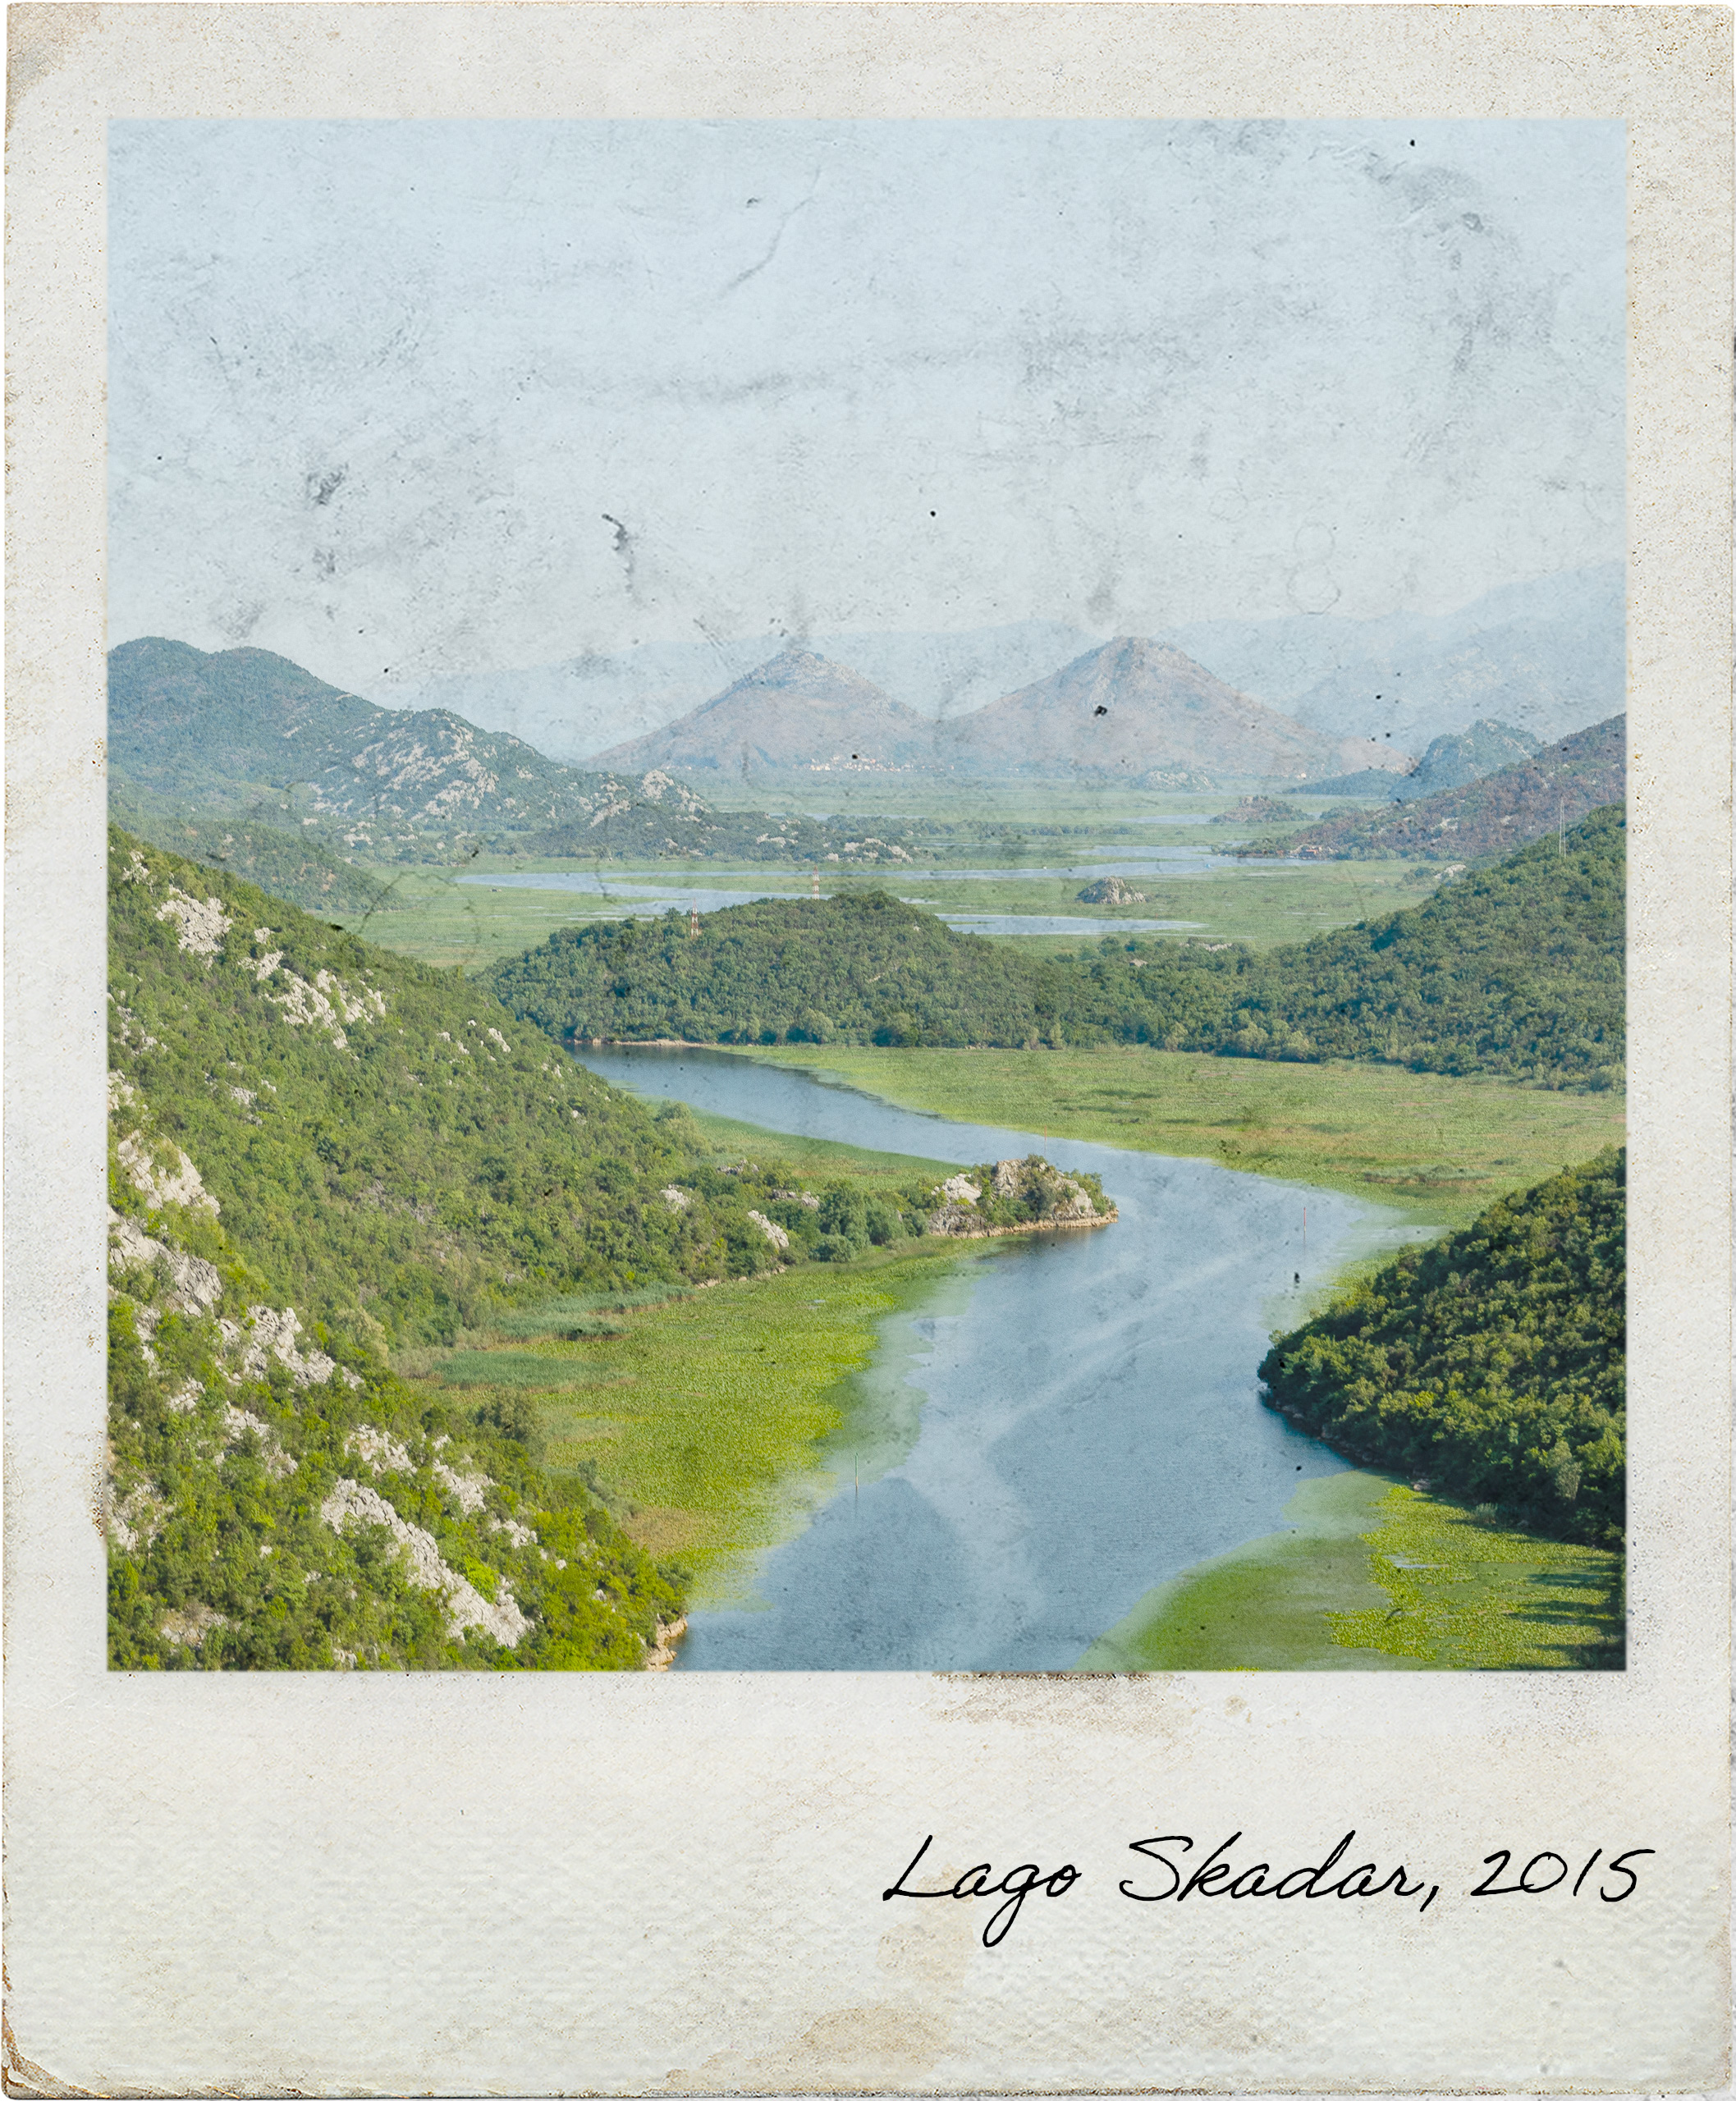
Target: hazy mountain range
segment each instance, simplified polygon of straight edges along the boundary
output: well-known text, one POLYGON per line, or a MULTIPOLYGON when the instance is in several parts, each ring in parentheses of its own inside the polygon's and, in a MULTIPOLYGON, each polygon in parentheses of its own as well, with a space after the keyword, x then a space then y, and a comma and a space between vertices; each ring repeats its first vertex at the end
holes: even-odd
MULTIPOLYGON (((1624 707, 1625 631, 1623 566, 1610 564, 1501 587, 1453 613, 1354 620, 1329 615, 1193 623, 1147 639, 1182 652, 1225 686, 1329 739, 1393 746, 1393 754, 1420 752, 1435 738, 1491 718, 1544 741, 1605 718, 1624 707)), ((1042 681, 1098 647, 1105 639, 1058 622, 1032 621, 955 633, 868 633, 651 643, 609 657, 592 655, 524 669, 452 675, 422 689, 417 701, 522 738, 550 756, 571 762, 620 748, 690 715, 794 646, 867 681, 886 699, 923 718, 955 721, 1042 681)))
POLYGON ((1491 718, 1546 742, 1606 718, 1626 707, 1624 569, 1614 563, 1503 587, 1455 612, 1439 616, 1395 615, 1364 623, 1310 615, 1257 622, 1215 621, 1182 627, 1168 638, 1228 681, 1325 734, 1376 739, 1420 750, 1434 737, 1491 718))
MULTIPOLYGON (((763 657, 764 641, 635 652, 626 689, 584 665, 497 676, 458 707, 387 708, 330 686, 285 659, 255 648, 208 653, 158 637, 126 643, 112 653, 110 764, 119 790, 163 807, 314 825, 335 843, 373 854, 504 832, 601 847, 600 826, 618 851, 717 853, 735 833, 685 784, 763 778, 768 795, 791 776, 895 771, 967 780, 1109 780, 1153 789, 1310 783, 1335 793, 1417 796, 1490 771, 1624 706, 1624 617, 1619 566, 1514 585, 1450 616, 1355 623, 1330 619, 1206 624, 1170 639, 1121 636, 1096 645, 1072 629, 1039 622, 967 634, 838 637, 847 659, 798 643, 763 657), (489 726, 483 715, 513 711, 513 680, 548 694, 558 674, 596 703, 586 719, 546 717, 536 741, 489 726), (740 667, 671 718, 597 748, 599 728, 657 708, 729 663, 740 667), (589 740, 593 762, 579 767, 552 753, 589 740)), ((461 702, 463 680, 442 688, 461 702)))
POLYGON ((790 648, 676 724, 602 753, 598 762, 628 772, 654 767, 700 780, 708 774, 912 772, 987 779, 1110 780, 1152 787, 1205 787, 1227 777, 1307 780, 1365 757, 1363 745, 1336 744, 1234 690, 1174 648, 1126 636, 1085 652, 1056 672, 968 715, 936 721, 919 716, 859 675, 804 648, 790 648))
POLYGON ((419 705, 447 707, 474 721, 516 735, 555 757, 576 762, 652 732, 694 711, 790 648, 805 649, 877 686, 920 716, 935 718, 969 712, 1057 668, 1102 639, 1060 623, 1033 621, 955 633, 864 633, 800 637, 776 634, 744 639, 651 643, 612 656, 590 654, 528 669, 456 675, 433 681, 415 695, 419 705))
POLYGON ((1240 858, 1278 857, 1320 859, 1408 858, 1463 863, 1510 853, 1514 848, 1578 823, 1595 810, 1624 803, 1626 796, 1625 714, 1619 714, 1558 741, 1500 769, 1422 798, 1342 812, 1302 829, 1228 849, 1240 858))
MULTIPOLYGON (((389 710, 327 684, 288 660, 258 648, 205 653, 176 640, 144 637, 110 652, 108 761, 112 808, 136 831, 202 858, 281 853, 267 836, 288 834, 339 857, 446 860, 479 844, 590 858, 851 858, 859 863, 905 860, 897 820, 877 820, 877 838, 863 840, 819 820, 714 812, 685 784, 653 771, 631 776, 565 767, 514 737, 486 730, 445 710, 389 710)), ((337 867, 315 852, 291 880, 323 887, 337 867)))

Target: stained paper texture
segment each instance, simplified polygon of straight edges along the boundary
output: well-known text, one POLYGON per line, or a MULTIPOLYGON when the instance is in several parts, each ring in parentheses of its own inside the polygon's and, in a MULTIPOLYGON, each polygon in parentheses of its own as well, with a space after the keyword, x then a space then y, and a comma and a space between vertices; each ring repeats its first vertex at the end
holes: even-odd
POLYGON ((1729 213, 1728 16, 1706 10, 213 7, 13 11, 8 1212, 9 2091, 57 2092, 1700 2091, 1726 2077, 1729 213))

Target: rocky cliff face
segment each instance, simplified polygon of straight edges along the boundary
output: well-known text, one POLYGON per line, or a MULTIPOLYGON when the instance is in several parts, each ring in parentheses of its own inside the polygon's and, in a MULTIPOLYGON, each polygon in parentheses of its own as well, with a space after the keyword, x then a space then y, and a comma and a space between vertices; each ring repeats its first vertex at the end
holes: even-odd
POLYGON ((319 1619, 334 1664, 403 1660, 386 1605, 399 1585, 427 1593, 448 1639, 479 1628, 500 1646, 514 1649, 530 1627, 491 1540, 547 1559, 530 1530, 511 1518, 496 1481, 465 1462, 450 1438, 398 1437, 359 1412, 365 1381, 307 1337, 295 1308, 248 1298, 246 1269, 226 1243, 194 1164, 174 1148, 180 1170, 167 1187, 151 1165, 166 1149, 139 1090, 117 1077, 116 1193, 141 1209, 110 1211, 109 1295, 116 1399, 101 1508, 121 1581, 135 1606, 152 1560, 175 1562, 172 1580, 133 1615, 131 1646, 198 1656, 242 1648, 252 1630, 230 1560, 264 1564, 263 1604, 284 1586, 332 1586, 319 1619), (384 1474, 402 1476, 442 1536, 405 1517, 376 1484, 384 1474), (171 1550, 204 1535, 214 1512, 239 1505, 254 1522, 241 1530, 219 1523, 204 1550, 182 1559, 171 1550), (300 1533, 299 1554, 282 1554, 278 1542, 300 1533), (315 1509, 324 1544, 305 1537, 315 1509), (302 1502, 311 1482, 318 1500, 302 1502))

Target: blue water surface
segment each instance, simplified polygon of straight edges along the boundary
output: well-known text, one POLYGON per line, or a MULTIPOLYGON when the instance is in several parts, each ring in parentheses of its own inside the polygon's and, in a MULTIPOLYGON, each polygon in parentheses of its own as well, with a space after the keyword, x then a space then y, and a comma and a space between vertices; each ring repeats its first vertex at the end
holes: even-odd
POLYGON ((1344 1196, 1185 1160, 925 1115, 799 1073, 707 1051, 584 1051, 584 1063, 615 1083, 764 1127, 961 1165, 1041 1151, 1059 1165, 1099 1173, 1120 1215, 1113 1226, 1004 1241, 936 1295, 942 1310, 894 1312, 882 1323, 881 1354, 897 1365, 914 1444, 885 1467, 883 1408, 844 1426, 829 1456, 839 1488, 798 1536, 762 1558, 750 1608, 694 1611, 677 1668, 1064 1670, 1157 1582, 1236 1544, 1273 1531, 1299 1479, 1340 1471, 1344 1462, 1259 1403, 1255 1372, 1272 1330, 1302 1317, 1305 1293, 1354 1256, 1416 1230, 1344 1196))

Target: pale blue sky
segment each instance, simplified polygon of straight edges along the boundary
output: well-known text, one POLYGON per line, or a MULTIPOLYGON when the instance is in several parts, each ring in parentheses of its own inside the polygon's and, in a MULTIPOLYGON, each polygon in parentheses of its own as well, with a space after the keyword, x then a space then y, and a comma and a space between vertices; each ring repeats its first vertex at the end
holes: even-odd
POLYGON ((442 673, 524 665, 652 641, 812 630, 968 629, 1039 617, 1101 632, 1152 632, 1207 618, 1444 611, 1510 580, 1620 556, 1624 542, 1624 131, 1618 123, 1477 122, 116 122, 111 131, 111 632, 274 648, 337 682, 384 698, 442 673))

